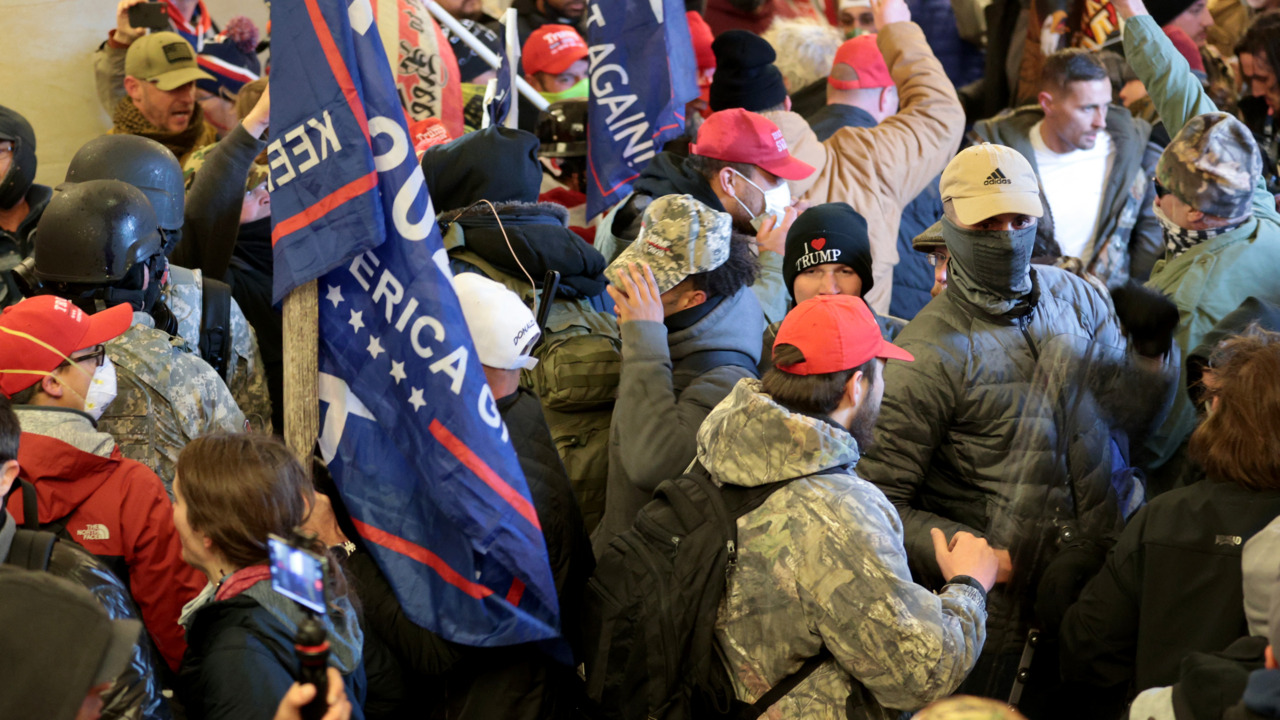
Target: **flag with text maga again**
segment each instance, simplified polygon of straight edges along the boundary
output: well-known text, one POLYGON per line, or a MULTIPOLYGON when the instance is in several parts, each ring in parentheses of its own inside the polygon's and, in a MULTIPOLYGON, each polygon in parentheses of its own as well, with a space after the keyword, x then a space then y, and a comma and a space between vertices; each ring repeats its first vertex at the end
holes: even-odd
POLYGON ((273 42, 271 175, 276 299, 300 284, 319 277, 322 452, 356 526, 412 621, 458 643, 503 646, 557 636, 558 605, 539 520, 449 280, 446 256, 391 73, 367 0, 299 0, 272 5, 273 26, 290 29, 273 42))
POLYGON ((683 0, 615 0, 588 4, 587 39, 590 56, 590 88, 588 112, 588 163, 587 216, 592 217, 607 210, 631 193, 631 184, 666 141, 683 133, 685 104, 697 97, 696 64, 683 0))

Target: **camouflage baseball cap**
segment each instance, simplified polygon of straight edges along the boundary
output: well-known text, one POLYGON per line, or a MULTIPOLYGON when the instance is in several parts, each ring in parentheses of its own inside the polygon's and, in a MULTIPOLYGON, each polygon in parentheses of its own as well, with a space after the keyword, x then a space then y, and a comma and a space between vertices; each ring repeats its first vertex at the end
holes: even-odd
POLYGON ((1236 118, 1226 113, 1216 112, 1200 115, 1190 120, 1171 142, 1160 157, 1156 170, 1156 176, 1160 184, 1181 200, 1205 214, 1228 219, 1238 218, 1249 214, 1254 189, 1262 170, 1261 156, 1250 130, 1236 118))
POLYGON ((631 263, 650 266, 660 292, 667 292, 691 275, 708 272, 721 266, 729 258, 731 238, 731 217, 728 213, 716 211, 688 195, 669 195, 655 199, 644 211, 641 228, 636 240, 606 268, 605 274, 611 285, 620 286, 621 275, 631 263))

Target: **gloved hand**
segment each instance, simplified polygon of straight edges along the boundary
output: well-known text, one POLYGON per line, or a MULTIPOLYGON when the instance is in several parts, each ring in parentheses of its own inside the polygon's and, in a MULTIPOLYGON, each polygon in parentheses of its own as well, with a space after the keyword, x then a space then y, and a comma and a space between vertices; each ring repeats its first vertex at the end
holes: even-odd
POLYGON ((1179 310, 1172 300, 1158 291, 1147 288, 1131 279, 1124 285, 1112 290, 1111 295, 1122 330, 1131 340, 1137 352, 1145 357, 1158 358, 1170 351, 1174 332, 1179 322, 1179 310))
POLYGON ((1068 608, 1076 601, 1087 583, 1100 571, 1105 561, 1107 548, 1097 541, 1080 541, 1064 547, 1057 553, 1045 568, 1038 585, 1035 603, 1035 611, 1045 630, 1055 637, 1068 608))

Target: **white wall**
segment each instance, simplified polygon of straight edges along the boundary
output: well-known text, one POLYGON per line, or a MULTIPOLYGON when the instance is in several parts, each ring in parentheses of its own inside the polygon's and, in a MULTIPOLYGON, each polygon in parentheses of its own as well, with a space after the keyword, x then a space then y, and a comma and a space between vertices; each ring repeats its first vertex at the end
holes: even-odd
MULTIPOLYGON (((36 130, 38 163, 37 182, 53 186, 61 181, 71 157, 84 142, 110 129, 112 120, 98 104, 93 75, 93 53, 115 23, 115 0, 0 0, 0 104, 22 113, 36 130)), ((247 15, 265 33, 268 10, 264 0, 205 0, 206 6, 220 26, 235 15, 247 15)))

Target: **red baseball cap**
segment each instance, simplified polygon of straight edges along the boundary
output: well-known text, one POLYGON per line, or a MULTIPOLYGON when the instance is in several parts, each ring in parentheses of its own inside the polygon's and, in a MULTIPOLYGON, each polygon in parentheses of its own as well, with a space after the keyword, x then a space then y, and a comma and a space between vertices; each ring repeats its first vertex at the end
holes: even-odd
POLYGON ((541 26, 530 34, 522 49, 522 67, 526 77, 538 72, 557 74, 563 72, 576 62, 588 57, 588 47, 579 33, 572 26, 553 24, 541 26))
POLYGON ((814 168, 790 154, 783 134, 774 123, 761 115, 739 108, 711 113, 699 128, 696 142, 690 145, 689 153, 717 160, 755 165, 783 179, 796 181, 806 179, 814 172, 814 168))
POLYGON ((0 392, 9 397, 33 385, 65 361, 71 353, 103 343, 124 333, 132 324, 133 310, 130 304, 124 303, 92 315, 87 314, 68 300, 48 294, 25 299, 0 311, 0 392))
POLYGON ((857 73, 857 80, 836 80, 833 75, 828 78, 828 85, 840 90, 875 89, 893 86, 894 82, 890 74, 882 54, 877 45, 875 34, 868 34, 853 38, 844 42, 836 53, 833 65, 842 64, 849 66, 857 73))
POLYGON ((856 368, 874 358, 914 361, 914 357, 906 351, 884 340, 875 317, 861 298, 845 295, 819 295, 799 304, 786 315, 779 330, 773 347, 784 344, 794 346, 802 352, 806 361, 790 365, 778 365, 778 370, 797 375, 827 374, 856 368))
POLYGON ((695 55, 697 67, 699 71, 716 68, 717 62, 712 46, 714 38, 713 32, 701 14, 696 11, 690 10, 686 14, 695 55))

